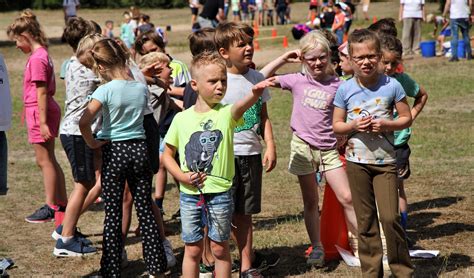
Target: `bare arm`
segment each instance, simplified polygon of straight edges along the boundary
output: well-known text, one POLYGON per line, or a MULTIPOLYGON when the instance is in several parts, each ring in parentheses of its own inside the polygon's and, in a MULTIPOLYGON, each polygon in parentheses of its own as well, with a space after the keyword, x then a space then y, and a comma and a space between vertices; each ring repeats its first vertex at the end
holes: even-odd
POLYGON ((403 17, 403 14, 404 4, 401 4, 399 10, 399 21, 402 21, 403 17))
POLYGON ((100 141, 95 139, 92 134, 91 125, 99 111, 101 110, 102 106, 101 102, 97 101, 98 100, 93 99, 88 105, 83 114, 79 122, 79 127, 82 135, 87 145, 92 149, 96 149, 108 143, 108 141, 100 141))
POLYGON ((279 68, 281 68, 284 64, 289 63, 301 63, 300 56, 300 51, 298 50, 293 50, 288 52, 287 52, 276 59, 269 63, 263 68, 260 71, 264 76, 266 78, 273 76, 279 68))
POLYGON ((426 91, 423 87, 420 86, 419 92, 415 99, 415 101, 411 110, 412 121, 413 120, 414 121, 421 112, 425 105, 428 99, 428 95, 426 91))
POLYGON ((177 179, 179 183, 185 184, 191 186, 196 186, 200 188, 204 185, 204 181, 205 181, 207 177, 205 173, 200 173, 190 172, 184 173, 179 166, 174 158, 176 153, 176 148, 170 144, 166 144, 165 147, 164 152, 162 155, 162 161, 167 171, 169 171, 173 177, 177 179))
POLYGON ((46 141, 50 140, 52 137, 49 127, 47 124, 48 98, 47 87, 46 82, 35 82, 36 86, 37 100, 38 104, 39 118, 40 129, 40 133, 43 139, 46 141))
POLYGON ((177 96, 182 97, 184 94, 184 87, 175 87, 171 86, 169 91, 168 92, 169 95, 173 96, 177 96))
POLYGON ((425 23, 426 21, 426 13, 425 6, 426 5, 422 4, 422 19, 425 23))
POLYGON ((264 89, 274 85, 273 78, 271 78, 262 81, 252 87, 252 92, 244 97, 244 98, 233 105, 231 109, 232 119, 236 120, 240 119, 245 112, 246 111, 255 103, 262 94, 264 89))
POLYGON ((451 1, 452 0, 446 0, 446 1, 443 13, 443 17, 446 17, 447 14, 450 9, 451 1))
POLYGON ((265 142, 266 148, 263 159, 263 166, 265 167, 265 171, 268 172, 272 171, 275 167, 277 162, 276 146, 273 137, 273 130, 271 122, 268 116, 267 104, 264 102, 261 113, 261 118, 263 130, 262 135, 263 133, 263 138, 265 142))

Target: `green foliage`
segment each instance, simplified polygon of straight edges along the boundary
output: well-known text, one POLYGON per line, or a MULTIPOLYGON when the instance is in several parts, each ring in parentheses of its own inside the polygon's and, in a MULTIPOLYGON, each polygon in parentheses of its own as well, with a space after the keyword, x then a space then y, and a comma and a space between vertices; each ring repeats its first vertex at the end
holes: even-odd
MULTIPOLYGON (((121 8, 133 6, 137 6, 141 8, 166 8, 183 7, 189 2, 186 0, 80 0, 81 7, 88 8, 121 8)), ((0 1, 0 9, 3 11, 20 10, 28 8, 39 9, 61 9, 62 7, 63 0, 24 0, 20 1, 16 0, 6 0, 4 1, 0 1)))

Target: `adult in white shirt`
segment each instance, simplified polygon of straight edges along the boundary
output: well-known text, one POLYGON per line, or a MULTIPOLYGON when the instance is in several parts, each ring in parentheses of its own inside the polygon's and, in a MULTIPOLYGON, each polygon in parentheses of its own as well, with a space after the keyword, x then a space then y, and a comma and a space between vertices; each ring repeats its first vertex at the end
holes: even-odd
POLYGON ((444 18, 449 10, 450 12, 450 23, 452 35, 451 46, 452 56, 450 60, 454 62, 459 60, 458 57, 458 49, 459 31, 461 31, 463 37, 464 43, 464 51, 468 60, 472 60, 472 49, 471 49, 469 32, 470 26, 470 19, 472 4, 472 0, 447 0, 444 9, 443 16, 444 18))
POLYGON ((425 20, 424 0, 400 0, 399 20, 403 22, 402 38, 403 50, 403 54, 406 55, 414 54, 415 52, 419 52, 419 46, 421 39, 421 22, 425 20))
POLYGON ((67 22, 68 18, 77 16, 77 9, 79 8, 80 2, 79 0, 63 0, 63 7, 65 23, 67 24, 67 22))
POLYGON ((0 195, 6 195, 8 189, 7 184, 7 166, 8 158, 7 139, 5 133, 5 131, 9 129, 11 125, 12 111, 12 104, 10 92, 10 88, 8 74, 6 66, 3 57, 0 53, 0 195))

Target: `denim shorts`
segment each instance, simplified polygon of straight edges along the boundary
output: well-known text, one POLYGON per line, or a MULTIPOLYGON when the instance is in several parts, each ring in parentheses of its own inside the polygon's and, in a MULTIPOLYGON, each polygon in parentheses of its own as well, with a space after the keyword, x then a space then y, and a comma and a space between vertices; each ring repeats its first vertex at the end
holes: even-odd
POLYGON ((203 239, 204 233, 204 225, 209 227, 208 237, 215 242, 223 242, 229 240, 231 227, 232 208, 233 204, 230 190, 225 192, 220 193, 204 194, 205 204, 206 209, 203 211, 203 206, 199 205, 200 195, 192 195, 181 192, 180 195, 180 209, 182 232, 182 240, 186 243, 194 243, 203 239))

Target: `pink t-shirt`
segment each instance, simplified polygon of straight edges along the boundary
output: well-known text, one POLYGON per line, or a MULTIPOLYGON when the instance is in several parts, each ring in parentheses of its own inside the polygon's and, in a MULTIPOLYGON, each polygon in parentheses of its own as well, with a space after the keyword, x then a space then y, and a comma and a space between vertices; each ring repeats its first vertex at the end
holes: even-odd
POLYGON ((322 150, 336 149, 336 138, 332 126, 332 120, 334 107, 333 102, 337 89, 342 82, 336 77, 321 83, 309 76, 301 73, 285 74, 278 77, 282 89, 290 90, 293 96, 293 104, 291 120, 291 127, 294 133, 300 138, 312 146, 322 150))
POLYGON ((23 94, 23 100, 26 107, 30 106, 37 105, 37 97, 36 86, 35 81, 41 81, 46 82, 48 95, 51 97, 54 96, 56 87, 55 80, 53 63, 51 59, 48 54, 47 50, 43 46, 33 52, 30 56, 28 60, 24 71, 23 94))

